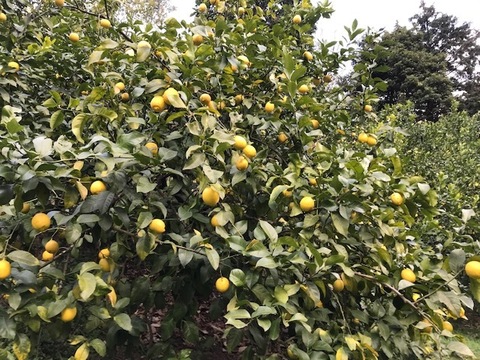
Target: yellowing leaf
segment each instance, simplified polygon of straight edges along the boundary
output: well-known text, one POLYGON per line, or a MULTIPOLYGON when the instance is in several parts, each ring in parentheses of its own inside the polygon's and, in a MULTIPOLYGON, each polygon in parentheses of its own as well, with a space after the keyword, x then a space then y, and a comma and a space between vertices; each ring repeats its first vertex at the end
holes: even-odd
POLYGON ((72 121, 72 132, 80 143, 84 145, 85 142, 82 137, 83 130, 85 125, 85 123, 88 118, 87 114, 78 114, 72 121))
POLYGON ((336 353, 335 360, 348 360, 348 355, 344 349, 343 347, 342 347, 338 349, 336 353))
POLYGON ((85 200, 88 194, 88 190, 80 181, 76 181, 76 186, 82 200, 85 200))
POLYGON ((75 351, 74 358, 76 360, 84 360, 88 359, 89 353, 88 344, 84 343, 75 351))
POLYGON ((13 351, 17 359, 18 360, 26 360, 31 350, 31 345, 30 341, 26 335, 22 334, 17 334, 17 336, 13 345, 13 351))

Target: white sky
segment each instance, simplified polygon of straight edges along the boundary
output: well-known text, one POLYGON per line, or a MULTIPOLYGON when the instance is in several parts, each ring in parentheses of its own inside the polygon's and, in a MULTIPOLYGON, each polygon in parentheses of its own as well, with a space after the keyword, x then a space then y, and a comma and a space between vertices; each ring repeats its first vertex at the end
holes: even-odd
MULTIPOLYGON (((374 29, 378 29, 384 27, 391 30, 397 21, 401 25, 409 25, 408 19, 419 11, 420 0, 330 0, 333 8, 335 12, 330 19, 321 19, 317 25, 319 30, 318 34, 320 38, 328 40, 340 40, 345 34, 344 26, 350 27, 354 19, 358 19, 359 27, 363 28, 370 27, 374 29)), ((480 29, 480 4, 475 0, 426 0, 427 5, 434 5, 436 10, 457 17, 461 23, 466 22, 470 22, 473 28, 480 29)), ((189 16, 192 11, 194 4, 194 0, 174 0, 170 2, 178 9, 170 15, 179 19, 188 20, 189 16)))

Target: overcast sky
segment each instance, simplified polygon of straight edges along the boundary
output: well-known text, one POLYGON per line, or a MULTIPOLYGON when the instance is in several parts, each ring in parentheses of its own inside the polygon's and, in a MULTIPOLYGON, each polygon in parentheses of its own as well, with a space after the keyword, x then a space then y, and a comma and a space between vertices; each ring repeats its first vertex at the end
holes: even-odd
MULTIPOLYGON (((345 35, 344 26, 351 26, 354 19, 357 19, 360 27, 364 28, 369 27, 376 29, 383 28, 392 29, 397 21, 401 25, 409 25, 408 19, 418 12, 419 8, 420 0, 331 0, 332 6, 335 10, 335 12, 330 19, 322 19, 318 25, 319 31, 318 33, 319 37, 327 40, 339 40, 345 35)), ((473 28, 480 29, 480 4, 475 0, 426 0, 427 5, 434 5, 437 11, 456 16, 462 22, 467 22, 471 23, 473 28)), ((194 5, 194 0, 182 0, 181 5, 179 0, 171 0, 171 2, 177 9, 171 16, 181 19, 188 19, 194 5)))

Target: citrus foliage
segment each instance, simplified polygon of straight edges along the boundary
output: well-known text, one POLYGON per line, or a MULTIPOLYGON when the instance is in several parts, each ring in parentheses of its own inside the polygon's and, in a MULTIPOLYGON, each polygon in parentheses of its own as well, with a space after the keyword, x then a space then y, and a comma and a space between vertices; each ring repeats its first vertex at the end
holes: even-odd
MULTIPOLYGON (((313 47, 313 26, 333 11, 326 4, 313 8, 307 0, 284 9, 282 17, 241 0, 241 15, 234 4, 210 1, 190 25, 170 19, 160 31, 107 21, 108 13, 94 16, 77 7, 50 5, 43 16, 28 16, 24 2, 4 3, 5 22, 0 23, 1 104, 0 154, 0 244, 4 259, 0 264, 0 291, 4 294, 0 317, 1 357, 22 359, 45 352, 52 338, 62 345, 68 338, 71 348, 63 349, 76 359, 86 359, 93 353, 103 356, 124 344, 136 350, 152 328, 152 314, 161 310, 159 338, 144 349, 150 358, 177 358, 170 339, 180 331, 187 343, 199 344, 203 337, 193 319, 201 302, 208 302, 211 318, 225 317, 227 350, 234 351, 242 344, 244 359, 269 358, 323 359, 468 356, 472 353, 461 343, 447 330, 442 331, 445 318, 462 316, 463 306, 474 306, 456 279, 463 271, 467 256, 478 251, 471 242, 458 239, 455 230, 438 225, 438 195, 421 178, 403 176, 401 156, 388 140, 395 131, 374 114, 376 81, 370 76, 371 63, 355 64, 355 74, 364 86, 349 90, 330 83, 339 63, 355 56, 353 47, 346 43, 335 53, 330 43, 313 47), (360 132, 366 133, 365 142, 356 141, 360 132)), ((362 31, 355 23, 347 31, 352 42, 362 31)), ((177 355, 187 359, 190 349, 177 355)))

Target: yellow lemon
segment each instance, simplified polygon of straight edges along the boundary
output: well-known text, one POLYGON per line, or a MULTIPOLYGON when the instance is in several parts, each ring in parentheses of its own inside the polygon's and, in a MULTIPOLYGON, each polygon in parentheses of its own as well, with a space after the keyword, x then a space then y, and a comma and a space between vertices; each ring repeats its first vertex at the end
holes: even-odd
POLYGON ((116 88, 121 91, 125 90, 125 84, 122 82, 118 82, 113 86, 116 88))
POLYGON ((377 143, 377 139, 374 137, 369 135, 367 139, 367 144, 370 146, 375 146, 377 143))
POLYGON ((29 212, 31 207, 29 203, 28 202, 24 202, 22 206, 21 212, 25 214, 29 212))
POLYGON ((64 0, 55 0, 55 2, 56 6, 61 7, 65 6, 64 5, 64 0))
POLYGON ((158 234, 166 232, 165 231, 165 226, 166 228, 164 221, 160 219, 153 219, 149 226, 149 230, 154 233, 158 234))
POLYGON ((402 279, 410 282, 413 283, 416 281, 416 276, 414 272, 410 269, 408 268, 406 268, 401 271, 401 277, 402 279))
POLYGON ((358 141, 362 143, 367 143, 369 137, 368 134, 361 132, 358 136, 358 141))
POLYGON ((365 105, 364 107, 364 111, 367 112, 371 112, 373 108, 372 107, 371 105, 365 105))
POLYGON ((284 143, 288 140, 288 139, 287 135, 283 132, 281 132, 280 134, 279 132, 278 138, 279 142, 284 143))
POLYGON ((307 51, 306 50, 303 54, 303 56, 307 61, 311 61, 313 60, 313 56, 311 52, 307 51))
POLYGON ((465 266, 465 271, 468 277, 475 279, 480 279, 480 262, 478 261, 469 261, 465 266))
POLYGON ((156 96, 151 100, 150 105, 151 109, 156 112, 160 112, 164 110, 166 106, 165 101, 163 96, 156 96))
POLYGON ((217 279, 215 283, 216 290, 221 293, 223 293, 227 291, 229 289, 230 283, 227 277, 221 277, 217 279))
POLYGON ((298 88, 298 90, 301 94, 305 94, 309 92, 310 90, 310 88, 308 87, 309 86, 304 84, 302 85, 298 88))
POLYGON ((69 40, 73 42, 78 42, 80 39, 79 35, 78 34, 78 33, 73 32, 69 34, 69 40))
POLYGON ((338 293, 343 291, 345 286, 345 285, 343 281, 344 280, 338 279, 334 281, 333 286, 333 290, 338 293))
POLYGON ((110 250, 107 248, 103 248, 105 249, 101 249, 98 254, 98 258, 101 259, 107 258, 110 257, 110 250))
POLYGON ((272 113, 274 111, 275 107, 275 106, 272 102, 268 102, 266 103, 264 108, 267 113, 272 113))
POLYGON ((240 171, 243 171, 247 169, 249 164, 247 159, 245 157, 241 156, 239 156, 235 164, 236 168, 240 171))
POLYGON ((129 93, 122 93, 120 96, 122 101, 125 102, 127 102, 130 98, 130 97, 129 93))
POLYGON ((5 13, 1 13, 0 11, 0 22, 5 22, 7 19, 7 17, 5 13))
POLYGON ((50 253, 55 254, 57 253, 59 249, 59 245, 58 242, 52 239, 45 244, 45 250, 49 252, 50 253))
POLYGON ((31 222, 32 228, 38 231, 44 231, 48 229, 51 225, 51 221, 49 217, 44 213, 36 213, 32 218, 31 222))
POLYGON ((168 105, 171 105, 171 103, 169 99, 169 96, 174 97, 179 96, 179 94, 177 90, 173 88, 169 88, 162 94, 164 102, 168 105))
POLYGON ((403 204, 404 200, 403 196, 400 193, 396 192, 395 192, 390 195, 390 199, 393 204, 399 206, 403 204))
POLYGON ((450 332, 453 332, 453 325, 448 321, 444 321, 442 322, 443 328, 443 330, 446 330, 450 332))
POLYGON ((0 260, 0 280, 4 280, 5 279, 11 275, 11 265, 9 261, 5 259, 1 259, 3 260, 0 260))
POLYGON ((107 189, 104 183, 100 180, 96 180, 91 184, 90 189, 91 194, 98 194, 106 190, 107 189))
POLYGON ((238 135, 234 136, 234 138, 235 143, 234 144, 235 149, 241 150, 245 148, 247 146, 247 142, 245 138, 241 136, 238 135))
POLYGON ((206 5, 202 3, 202 4, 199 5, 197 9, 199 11, 197 12, 204 13, 207 11, 207 7, 206 5))
POLYGON ((100 22, 100 26, 103 28, 111 28, 111 22, 107 19, 101 19, 100 22))
POLYGON ((298 25, 299 24, 302 22, 302 18, 301 16, 297 14, 297 15, 294 16, 292 20, 293 23, 298 25))
POLYGON ((211 218, 211 224, 213 227, 217 227, 220 226, 219 219, 218 221, 218 217, 219 216, 215 215, 211 218))
POLYGON ((210 95, 205 93, 201 95, 199 99, 200 99, 201 103, 206 104, 207 104, 212 100, 210 95))
POLYGON ((20 68, 20 65, 16 62, 14 61, 12 61, 7 64, 8 67, 16 70, 17 72, 20 68))
POLYGON ((199 45, 203 42, 204 39, 202 35, 196 34, 194 36, 193 34, 192 40, 194 44, 194 45, 198 46, 199 45))
POLYGON ((217 205, 220 199, 218 192, 212 187, 211 186, 206 188, 205 188, 202 193, 202 199, 206 205, 213 206, 217 205))
POLYGON ((111 269, 110 264, 108 260, 104 258, 103 258, 99 260, 99 263, 98 263, 102 271, 106 272, 110 272, 111 269))
POLYGON ((55 255, 47 251, 45 251, 42 253, 42 257, 41 257, 43 261, 48 261, 46 262, 53 260, 54 256, 55 255))
POLYGON ((158 145, 156 143, 152 142, 149 142, 145 144, 145 147, 150 150, 153 155, 157 155, 158 153, 158 145))
POLYGON ((61 313, 61 320, 64 322, 69 322, 73 320, 76 317, 77 313, 77 308, 75 307, 66 307, 61 313))
POLYGON ((243 102, 244 98, 244 96, 240 94, 236 95, 234 98, 235 102, 237 105, 243 102))
POLYGON ((317 129, 319 126, 319 121, 315 119, 312 119, 310 120, 312 125, 313 129, 317 129))
POLYGON ((242 149, 244 155, 251 159, 256 156, 256 150, 252 145, 248 145, 244 147, 243 150, 242 149))
POLYGON ((315 205, 315 202, 313 198, 309 196, 305 196, 300 200, 300 204, 299 204, 302 211, 307 212, 308 212, 314 209, 315 205))

